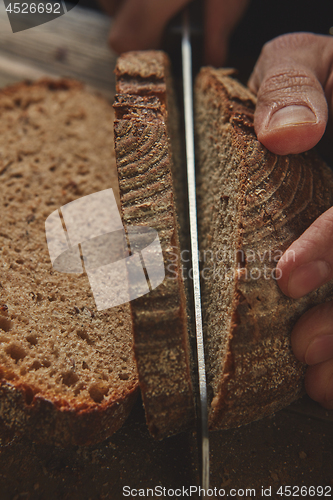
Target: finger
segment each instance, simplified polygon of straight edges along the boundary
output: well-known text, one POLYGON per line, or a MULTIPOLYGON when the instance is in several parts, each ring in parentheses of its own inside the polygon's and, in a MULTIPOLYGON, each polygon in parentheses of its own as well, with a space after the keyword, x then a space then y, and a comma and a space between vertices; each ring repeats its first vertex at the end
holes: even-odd
POLYGON ((307 33, 298 33, 280 36, 264 46, 249 82, 249 87, 257 94, 258 98, 254 120, 255 131, 260 142, 273 152, 281 155, 306 151, 316 145, 321 138, 325 130, 328 114, 327 101, 331 106, 332 100, 332 84, 333 42, 332 37, 307 33))
POLYGON ((205 36, 205 64, 212 65, 218 67, 224 64, 227 56, 228 46, 228 40, 232 31, 243 15, 250 0, 206 0, 205 5, 205 24, 204 28, 205 36))
POLYGON ((333 301, 313 307, 305 313, 297 322, 292 332, 291 341, 293 351, 297 359, 309 365, 313 365, 333 359, 333 301))
POLYGON ((278 284, 283 293, 293 298, 299 298, 329 281, 333 278, 333 206, 311 224, 311 225, 288 249, 282 256, 277 265, 278 284))
POLYGON ((119 10, 112 26, 109 38, 109 43, 114 50, 119 53, 134 50, 141 50, 159 48, 164 29, 169 20, 191 0, 169 0, 165 1, 151 0, 126 0, 119 10))
POLYGON ((333 359, 313 366, 308 367, 305 378, 305 387, 308 394, 311 398, 318 402, 323 406, 328 409, 333 409, 333 359))

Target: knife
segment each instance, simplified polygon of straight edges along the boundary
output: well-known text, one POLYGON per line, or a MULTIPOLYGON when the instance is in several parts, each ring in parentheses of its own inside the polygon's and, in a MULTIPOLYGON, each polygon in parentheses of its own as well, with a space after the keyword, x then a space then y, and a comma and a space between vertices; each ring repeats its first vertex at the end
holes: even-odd
POLYGON ((184 111, 185 137, 185 144, 187 171, 187 179, 189 210, 190 235, 193 277, 193 291, 196 341, 197 351, 197 361, 199 388, 199 417, 201 440, 201 484, 205 493, 209 487, 209 443, 208 422, 207 391, 205 361, 203 337, 200 283, 198 236, 196 198, 195 163, 194 135, 193 102, 192 61, 192 51, 190 35, 190 22, 188 8, 183 13, 181 49, 182 55, 182 68, 184 111))

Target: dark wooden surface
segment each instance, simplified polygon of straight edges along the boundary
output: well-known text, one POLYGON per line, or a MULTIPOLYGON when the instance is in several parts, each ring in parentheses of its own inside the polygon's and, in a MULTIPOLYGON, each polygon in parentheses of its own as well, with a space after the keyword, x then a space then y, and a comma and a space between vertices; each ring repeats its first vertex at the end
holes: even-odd
MULTIPOLYGON (((2 429, 0 453, 0 500, 34 499, 39 500, 76 500, 123 499, 123 488, 127 486, 139 490, 160 486, 173 489, 198 485, 196 437, 192 431, 160 441, 155 441, 148 435, 141 404, 139 401, 124 426, 108 440, 98 445, 87 447, 69 447, 65 449, 31 443, 28 436, 14 437, 2 429)), ((280 485, 299 486, 333 486, 332 464, 333 428, 332 416, 307 398, 273 416, 240 428, 210 434, 211 488, 225 489, 227 495, 231 489, 255 489, 259 499, 261 488, 272 488, 272 498, 282 498, 276 494, 280 485)), ((197 499, 199 495, 193 494, 191 498, 197 499)), ((244 498, 242 494, 234 498, 244 498)), ((156 495, 149 498, 161 498, 156 495)))
MULTIPOLYGON (((110 97, 114 94, 114 77, 113 73, 116 57, 109 48, 107 42, 107 36, 110 25, 110 18, 96 11, 76 7, 66 14, 48 23, 12 34, 12 32, 3 1, 0 0, 0 87, 25 79, 35 79, 46 75, 70 77, 81 80, 110 97)), ((20 19, 23 27, 29 27, 29 22, 21 14, 20 19)))
MULTIPOLYGON (((64 449, 32 444, 28 436, 13 437, 0 423, 0 500, 41 499, 53 500, 122 499, 122 488, 126 485, 136 489, 160 486, 173 489, 198 485, 198 466, 195 430, 158 442, 154 441, 147 432, 141 403, 139 401, 122 429, 105 442, 95 446, 82 448, 76 447, 64 449)), ((211 434, 211 487, 223 488, 256 488, 259 499, 261 487, 272 487, 272 498, 282 498, 275 493, 280 485, 301 486, 333 485, 333 412, 328 412, 306 397, 273 416, 238 429, 211 434)), ((102 14, 77 7, 64 16, 44 25, 13 34, 3 4, 0 0, 0 87, 24 79, 34 79, 43 76, 70 76, 78 79, 112 99, 114 91, 113 69, 116 59, 107 46, 107 35, 111 21, 102 14)))

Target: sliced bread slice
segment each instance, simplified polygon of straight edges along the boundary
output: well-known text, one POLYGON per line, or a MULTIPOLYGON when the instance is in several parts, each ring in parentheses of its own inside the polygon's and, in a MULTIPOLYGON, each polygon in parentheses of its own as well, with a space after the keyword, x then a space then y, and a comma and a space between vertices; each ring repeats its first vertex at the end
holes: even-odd
POLYGON ((264 148, 256 138, 253 126, 253 116, 256 100, 252 93, 230 76, 231 71, 203 68, 197 78, 195 86, 195 115, 198 176, 198 203, 204 323, 208 386, 210 403, 209 424, 211 429, 239 426, 277 411, 299 397, 303 390, 304 365, 295 359, 290 344, 290 333, 297 319, 310 307, 333 298, 333 286, 332 281, 297 301, 289 298, 279 290, 274 270, 281 255, 304 231, 315 219, 333 204, 333 175, 329 167, 312 151, 298 155, 276 156, 264 148))
POLYGON ((45 235, 45 220, 53 211, 78 198, 112 187, 117 197, 117 181, 113 145, 113 109, 107 101, 89 92, 79 83, 65 80, 55 81, 46 80, 31 84, 19 84, 0 91, 0 193, 1 215, 0 240, 0 417, 5 423, 29 434, 33 440, 63 445, 72 444, 89 444, 103 440, 119 428, 127 416, 137 395, 138 383, 132 347, 130 310, 127 304, 103 311, 97 311, 87 275, 61 273, 52 268, 45 235))
POLYGON ((177 215, 184 216, 185 210, 181 208, 183 183, 178 178, 185 171, 180 164, 179 133, 168 58, 164 53, 155 51, 125 53, 118 60, 116 68, 117 84, 115 134, 115 145, 123 220, 126 227, 136 226, 151 227, 158 231, 162 249, 165 268, 165 279, 160 286, 130 303, 132 313, 135 356, 148 427, 153 436, 160 438, 176 433, 190 426, 194 417, 194 403, 191 376, 191 359, 186 308, 186 299, 180 254, 180 234, 177 215))

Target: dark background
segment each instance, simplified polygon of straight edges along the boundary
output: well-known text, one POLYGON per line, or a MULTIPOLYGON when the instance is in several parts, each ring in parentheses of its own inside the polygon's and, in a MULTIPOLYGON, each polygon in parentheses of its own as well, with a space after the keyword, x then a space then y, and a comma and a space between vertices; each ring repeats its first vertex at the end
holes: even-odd
MULTIPOLYGON (((333 30, 333 0, 281 0, 277 1, 265 0, 252 0, 243 18, 236 28, 231 38, 229 56, 227 66, 237 67, 240 71, 240 79, 244 81, 248 78, 264 44, 268 41, 282 34, 297 31, 302 31, 328 35, 331 26, 333 30)), ((78 6, 87 7, 96 10, 103 11, 96 0, 79 0, 78 6)), ((199 9, 203 2, 198 0, 199 9)))

